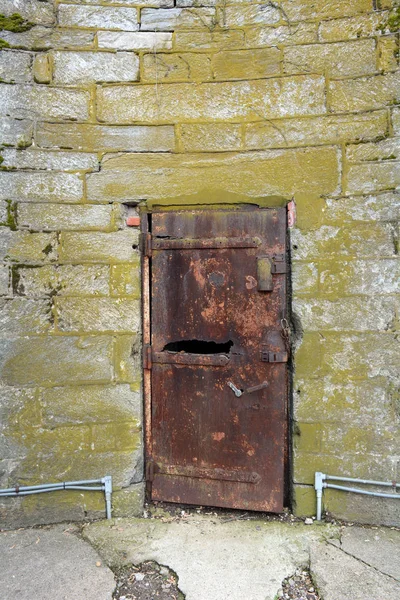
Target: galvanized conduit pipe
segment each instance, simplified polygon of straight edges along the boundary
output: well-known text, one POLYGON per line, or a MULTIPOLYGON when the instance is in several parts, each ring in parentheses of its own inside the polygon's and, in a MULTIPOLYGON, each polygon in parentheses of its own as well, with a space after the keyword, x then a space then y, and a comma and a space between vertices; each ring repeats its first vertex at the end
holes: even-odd
POLYGON ((103 491, 105 495, 106 509, 106 515, 107 519, 111 519, 112 476, 106 476, 100 479, 53 483, 43 484, 31 486, 17 486, 13 488, 0 489, 0 497, 21 496, 29 495, 39 493, 43 493, 61 490, 73 490, 96 491, 103 491))
POLYGON ((328 480, 348 482, 359 484, 376 486, 379 487, 389 487, 395 489, 400 486, 400 483, 392 482, 383 482, 379 481, 358 479, 347 477, 333 476, 325 474, 321 472, 315 472, 315 487, 317 499, 317 520, 320 521, 322 514, 322 493, 323 489, 327 488, 356 493, 370 496, 396 499, 400 499, 400 493, 393 493, 393 494, 377 492, 350 487, 327 483, 328 480))

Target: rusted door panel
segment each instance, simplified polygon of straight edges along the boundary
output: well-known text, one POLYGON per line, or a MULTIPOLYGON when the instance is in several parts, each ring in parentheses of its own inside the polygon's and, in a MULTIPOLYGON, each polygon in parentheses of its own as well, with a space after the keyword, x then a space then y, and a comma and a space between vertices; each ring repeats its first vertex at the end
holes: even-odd
POLYGON ((212 211, 157 213, 153 215, 152 272, 152 438, 152 497, 159 500, 260 510, 281 511, 283 507, 284 463, 286 436, 286 364, 263 362, 267 352, 285 352, 280 322, 285 316, 285 273, 273 274, 272 291, 259 292, 257 282, 257 258, 285 254, 286 214, 283 209, 249 211, 212 211), (236 396, 227 383, 232 382, 238 390, 246 390, 267 381, 269 387, 236 396), (243 248, 238 241, 232 247, 228 241, 244 240, 243 248), (206 240, 202 248, 194 240, 206 240), (161 250, 157 240, 164 240, 161 250))

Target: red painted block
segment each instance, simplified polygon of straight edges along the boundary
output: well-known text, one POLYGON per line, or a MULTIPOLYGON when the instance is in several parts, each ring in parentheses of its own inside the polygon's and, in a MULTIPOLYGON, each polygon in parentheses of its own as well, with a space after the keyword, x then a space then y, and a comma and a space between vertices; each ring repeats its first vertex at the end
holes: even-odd
POLYGON ((127 218, 126 222, 127 226, 135 227, 140 225, 140 217, 138 216, 131 216, 127 218))

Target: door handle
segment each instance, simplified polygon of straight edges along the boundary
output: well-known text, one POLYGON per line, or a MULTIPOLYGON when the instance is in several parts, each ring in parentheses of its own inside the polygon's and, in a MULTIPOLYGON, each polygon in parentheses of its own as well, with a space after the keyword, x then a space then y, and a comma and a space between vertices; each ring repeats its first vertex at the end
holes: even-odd
POLYGON ((265 381, 255 386, 250 387, 244 390, 242 390, 236 387, 232 382, 228 382, 227 385, 231 388, 234 393, 236 397, 240 397, 244 394, 247 394, 262 390, 263 389, 268 387, 269 383, 265 381))

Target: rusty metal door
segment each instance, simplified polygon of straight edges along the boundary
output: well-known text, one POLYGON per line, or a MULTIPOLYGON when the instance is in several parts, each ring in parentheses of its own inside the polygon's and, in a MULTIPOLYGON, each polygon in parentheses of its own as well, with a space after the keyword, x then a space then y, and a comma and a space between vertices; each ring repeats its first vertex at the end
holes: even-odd
POLYGON ((283 510, 285 461, 287 437, 287 350, 281 328, 286 318, 286 208, 275 209, 156 212, 149 216, 150 227, 143 229, 145 305, 144 352, 146 410, 147 480, 152 499, 192 504, 278 512, 283 510), (147 321, 151 313, 151 331, 147 321))

